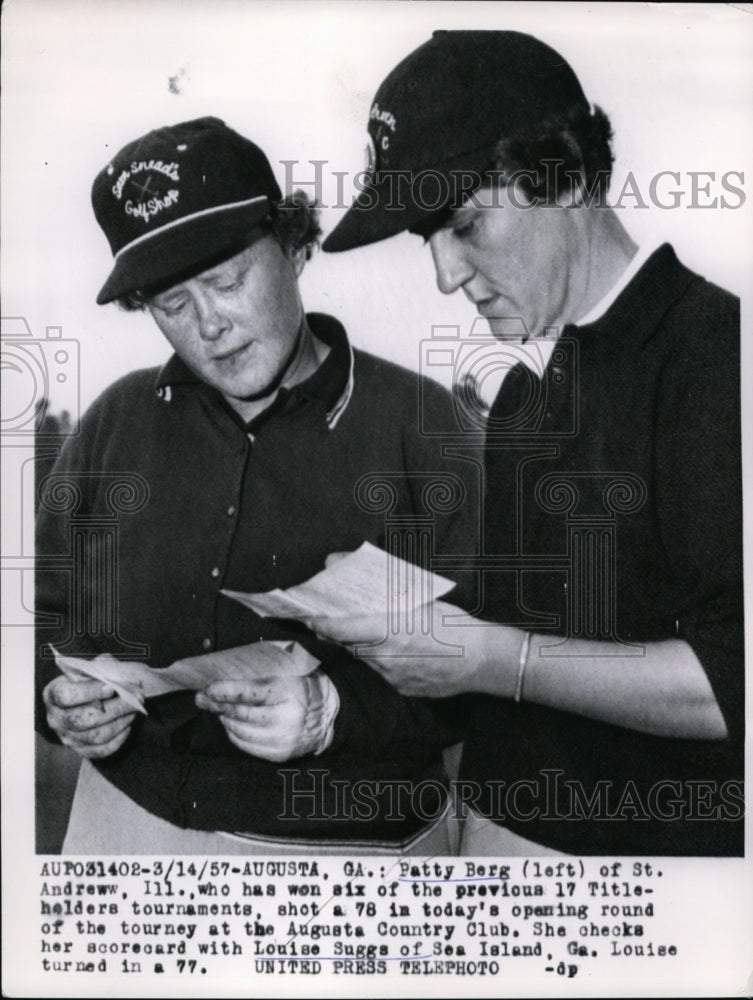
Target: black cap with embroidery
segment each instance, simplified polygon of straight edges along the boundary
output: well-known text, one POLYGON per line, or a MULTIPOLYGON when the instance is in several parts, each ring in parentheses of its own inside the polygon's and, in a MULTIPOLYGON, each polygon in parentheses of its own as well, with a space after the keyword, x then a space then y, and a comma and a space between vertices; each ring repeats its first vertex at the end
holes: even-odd
POLYGON ((243 245, 255 225, 267 214, 270 202, 280 202, 282 195, 267 158, 260 148, 214 117, 206 117, 154 130, 125 146, 96 177, 91 193, 95 215, 108 240, 116 264, 96 300, 101 305, 129 292, 168 283, 172 279, 243 245))
POLYGON ((448 205, 457 205, 473 188, 473 173, 488 168, 499 140, 532 126, 551 115, 575 107, 590 107, 576 76, 566 61, 551 48, 532 36, 515 31, 435 31, 433 37, 400 62, 379 87, 370 111, 368 126, 367 183, 339 224, 323 243, 323 249, 334 253, 372 243, 417 226, 448 205))

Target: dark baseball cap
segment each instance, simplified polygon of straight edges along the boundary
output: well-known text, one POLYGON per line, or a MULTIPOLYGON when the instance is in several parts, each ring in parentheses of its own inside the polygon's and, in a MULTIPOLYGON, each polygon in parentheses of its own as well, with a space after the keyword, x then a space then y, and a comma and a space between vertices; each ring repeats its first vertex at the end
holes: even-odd
POLYGON ((126 145, 96 177, 92 189, 92 202, 96 219, 105 233, 116 261, 113 270, 96 299, 100 305, 129 292, 154 286, 162 286, 224 253, 241 249, 255 225, 266 216, 271 202, 280 202, 282 194, 263 150, 215 117, 206 117, 156 129, 126 145))
POLYGON ((407 229, 419 228, 432 216, 449 206, 457 207, 492 161, 496 144, 552 115, 578 106, 590 108, 574 71, 557 52, 531 35, 514 31, 462 31, 436 31, 430 39, 400 62, 379 87, 370 110, 367 180, 348 212, 323 243, 324 251, 337 252, 376 242, 407 229))

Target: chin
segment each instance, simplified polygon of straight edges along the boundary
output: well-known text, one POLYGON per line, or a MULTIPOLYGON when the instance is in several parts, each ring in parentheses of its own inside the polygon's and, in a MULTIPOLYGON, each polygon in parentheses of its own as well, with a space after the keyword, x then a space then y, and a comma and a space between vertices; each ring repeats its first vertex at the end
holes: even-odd
POLYGON ((519 329, 511 329, 509 324, 490 322, 489 325, 491 333, 494 339, 501 343, 522 344, 533 338, 526 332, 519 329))
POLYGON ((252 402, 261 400, 265 398, 273 392, 274 388, 267 384, 247 386, 240 387, 236 387, 232 390, 226 391, 226 395, 235 399, 240 402, 252 402))
POLYGON ((528 326, 524 318, 517 314, 512 309, 507 316, 486 317, 490 331, 495 340, 505 343, 520 344, 534 338, 535 335, 529 332, 536 327, 528 326))

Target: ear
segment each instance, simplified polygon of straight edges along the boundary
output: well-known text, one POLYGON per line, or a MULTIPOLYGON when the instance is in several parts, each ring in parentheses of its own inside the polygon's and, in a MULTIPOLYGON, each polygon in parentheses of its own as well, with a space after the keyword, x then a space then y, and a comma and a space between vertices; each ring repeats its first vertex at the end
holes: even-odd
POLYGON ((577 174, 568 172, 567 175, 571 181, 566 190, 564 190, 557 196, 556 203, 561 207, 582 207, 584 202, 583 189, 585 183, 585 179, 582 171, 578 171, 577 174))
POLYGON ((297 249, 292 249, 287 252, 293 266, 296 278, 299 278, 302 273, 306 263, 306 252, 305 247, 297 249))

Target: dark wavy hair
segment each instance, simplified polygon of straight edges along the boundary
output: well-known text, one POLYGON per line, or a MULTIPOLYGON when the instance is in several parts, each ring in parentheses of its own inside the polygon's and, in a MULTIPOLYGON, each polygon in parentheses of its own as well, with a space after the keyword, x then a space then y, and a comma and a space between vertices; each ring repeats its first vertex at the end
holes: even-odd
POLYGON ((500 140, 496 147, 493 160, 484 171, 488 176, 506 182, 514 178, 529 201, 539 204, 551 204, 569 194, 575 197, 576 191, 583 204, 605 206, 614 158, 612 150, 613 131, 608 116, 596 105, 591 112, 586 107, 576 106, 564 112, 546 118, 527 129, 500 140))
POLYGON ((258 235, 259 229, 274 236, 285 252, 304 252, 306 261, 310 260, 319 243, 322 231, 319 220, 319 207, 304 191, 297 190, 278 203, 271 204, 267 217, 257 224, 249 234, 247 239, 232 249, 202 262, 200 266, 172 277, 168 284, 141 289, 122 295, 114 301, 125 311, 144 311, 149 298, 162 290, 220 263, 246 248, 258 235))

